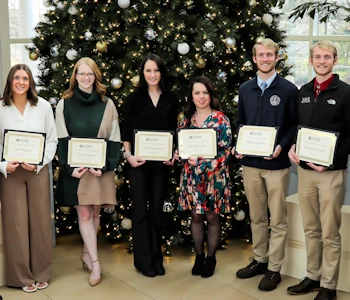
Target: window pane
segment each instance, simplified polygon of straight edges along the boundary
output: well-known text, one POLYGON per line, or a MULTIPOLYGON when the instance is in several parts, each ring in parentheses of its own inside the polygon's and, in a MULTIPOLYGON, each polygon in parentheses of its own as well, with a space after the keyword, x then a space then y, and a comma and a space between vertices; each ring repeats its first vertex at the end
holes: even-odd
POLYGON ((293 66, 291 70, 291 75, 294 77, 295 85, 299 88, 308 82, 308 75, 309 65, 308 61, 309 51, 309 43, 302 41, 298 42, 294 41, 287 42, 287 47, 286 52, 287 50, 288 58, 287 63, 293 66))
POLYGON ((17 64, 24 64, 28 65, 32 72, 35 80, 37 83, 37 78, 38 70, 39 58, 36 62, 31 60, 30 61, 28 49, 27 51, 25 47, 28 46, 32 46, 29 44, 11 44, 10 46, 11 60, 11 67, 17 64))
MULTIPOLYGON (((350 26, 348 22, 344 21, 344 18, 348 16, 349 13, 343 10, 338 10, 336 17, 332 15, 326 23, 319 23, 318 31, 318 35, 322 35, 335 36, 344 35, 349 36, 350 34, 350 26)), ((347 0, 338 0, 336 4, 341 5, 348 7, 349 7, 349 1, 347 0)))
POLYGON ((293 23, 292 21, 293 19, 288 18, 294 8, 300 4, 302 4, 306 1, 302 0, 286 0, 282 10, 278 10, 276 11, 283 14, 280 16, 279 27, 280 29, 285 30, 287 35, 308 35, 309 33, 309 22, 310 18, 308 17, 304 17, 303 19, 299 19, 293 23))
POLYGON ((34 28, 41 19, 40 19, 47 10, 43 4, 43 0, 8 0, 8 4, 10 25, 10 38, 31 38, 35 36, 34 28))
POLYGON ((335 42, 336 48, 337 46, 338 56, 338 64, 334 66, 333 70, 335 71, 333 72, 337 74, 341 77, 339 78, 350 85, 350 42, 335 42))

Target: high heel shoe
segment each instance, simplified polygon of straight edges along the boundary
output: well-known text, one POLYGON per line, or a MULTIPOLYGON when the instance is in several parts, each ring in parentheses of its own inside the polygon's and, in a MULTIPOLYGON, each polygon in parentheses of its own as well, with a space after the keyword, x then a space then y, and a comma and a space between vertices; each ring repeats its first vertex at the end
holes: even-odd
POLYGON ((205 254, 198 255, 198 253, 196 256, 195 263, 192 269, 192 275, 194 276, 198 276, 202 274, 203 269, 205 261, 205 254))
MULTIPOLYGON (((95 279, 89 278, 89 283, 91 287, 98 285, 101 281, 102 279, 102 275, 100 272, 100 278, 95 279)), ((99 259, 96 260, 91 262, 94 263, 95 263, 99 261, 99 259)))
POLYGON ((80 259, 83 265, 83 269, 87 270, 90 274, 92 270, 91 269, 90 270, 88 266, 83 259, 83 255, 86 254, 90 254, 87 252, 82 251, 80 257, 80 259))
POLYGON ((214 273, 215 268, 216 264, 216 260, 215 256, 207 256, 205 263, 203 267, 202 273, 201 276, 202 278, 206 278, 211 277, 214 273))

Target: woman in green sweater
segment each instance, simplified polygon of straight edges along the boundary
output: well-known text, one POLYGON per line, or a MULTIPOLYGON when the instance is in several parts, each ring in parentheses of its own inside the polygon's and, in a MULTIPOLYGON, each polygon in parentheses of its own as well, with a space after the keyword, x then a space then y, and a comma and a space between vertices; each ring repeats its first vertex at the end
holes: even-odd
POLYGON ((92 287, 101 282, 101 266, 98 258, 97 245, 97 234, 100 221, 99 218, 101 206, 114 208, 116 201, 116 195, 114 179, 115 175, 114 169, 118 166, 120 155, 120 134, 117 110, 113 101, 105 96, 106 86, 101 83, 102 75, 97 65, 92 59, 85 57, 78 60, 74 67, 70 80, 70 87, 63 94, 63 98, 58 104, 56 110, 56 123, 59 141, 57 153, 59 157, 60 173, 57 188, 57 197, 59 204, 65 206, 70 205, 76 207, 78 215, 79 227, 84 244, 84 249, 81 256, 84 268, 91 272, 89 282, 92 287), (107 146, 106 169, 98 169, 82 167, 72 168, 67 164, 68 142, 70 137, 103 138, 107 140, 107 146))

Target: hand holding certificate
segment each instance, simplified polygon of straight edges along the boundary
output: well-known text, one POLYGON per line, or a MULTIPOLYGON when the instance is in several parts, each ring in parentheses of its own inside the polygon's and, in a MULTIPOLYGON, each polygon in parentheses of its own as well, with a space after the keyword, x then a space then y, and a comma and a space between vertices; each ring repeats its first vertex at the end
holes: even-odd
POLYGON ((92 138, 70 138, 68 145, 68 165, 71 167, 83 167, 100 169, 104 169, 106 166, 106 156, 107 144, 104 139, 92 138))
POLYGON ((11 130, 5 129, 4 134, 3 150, 2 157, 2 161, 17 161, 21 163, 24 162, 28 164, 37 165, 42 165, 45 147, 46 133, 38 133, 32 132, 11 130))
POLYGON ((201 128, 191 129, 186 128, 178 130, 178 142, 179 156, 182 159, 187 159, 190 157, 202 157, 208 159, 214 159, 217 155, 217 131, 213 128, 201 128))
POLYGON ((334 155, 337 139, 339 134, 334 132, 328 132, 304 127, 300 127, 298 131, 297 141, 296 146, 296 153, 300 160, 313 163, 324 166, 328 167, 333 164, 334 155))
POLYGON ((244 125, 240 127, 237 138, 236 146, 235 149, 236 153, 241 154, 248 156, 265 157, 272 157, 275 147, 277 137, 278 129, 277 127, 255 126, 244 125))

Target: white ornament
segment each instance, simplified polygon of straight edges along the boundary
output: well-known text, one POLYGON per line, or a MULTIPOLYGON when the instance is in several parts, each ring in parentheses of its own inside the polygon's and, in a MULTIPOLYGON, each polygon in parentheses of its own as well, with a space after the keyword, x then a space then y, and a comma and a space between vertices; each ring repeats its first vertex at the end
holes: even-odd
POLYGON ((262 17, 263 22, 268 25, 272 25, 271 24, 273 20, 273 19, 272 15, 268 14, 264 14, 262 17))
POLYGON ((73 49, 69 49, 66 53, 66 57, 70 60, 72 60, 76 59, 77 55, 78 57, 78 53, 75 49, 71 48, 73 49))
POLYGON ((58 45, 54 45, 54 46, 50 48, 50 53, 53 57, 57 57, 59 54, 59 50, 60 46, 58 45))
POLYGON ((237 211, 234 215, 234 218, 238 221, 242 221, 245 217, 245 212, 242 210, 237 211))
POLYGON ((120 8, 125 9, 129 7, 130 5, 130 0, 118 0, 118 5, 120 8))
POLYGON ((234 48, 236 44, 236 42, 235 38, 227 37, 225 41, 225 44, 227 48, 234 48))
POLYGON ((173 211, 174 209, 174 208, 171 202, 167 201, 165 201, 163 205, 163 212, 169 213, 173 211))
POLYGON ((294 84, 295 84, 295 80, 293 76, 289 75, 288 75, 284 77, 286 78, 285 79, 289 81, 294 84))
POLYGON ((48 8, 52 6, 51 5, 47 0, 43 0, 43 5, 48 8))
POLYGON ((55 98, 49 98, 49 103, 52 105, 56 105, 57 103, 57 99, 55 98))
POLYGON ((53 3, 56 4, 60 1, 58 0, 53 0, 53 3))
POLYGON ((251 71, 253 68, 253 64, 249 61, 248 61, 244 63, 243 68, 244 71, 251 71))
POLYGON ((119 78, 112 78, 110 82, 111 86, 115 89, 119 89, 122 85, 123 83, 121 79, 119 78))
POLYGON ((239 102, 239 96, 237 95, 235 95, 233 99, 234 102, 237 103, 239 102))
POLYGON ((84 35, 85 40, 91 40, 93 35, 89 30, 87 30, 84 35))
POLYGON ((129 218, 125 218, 121 221, 121 225, 123 229, 129 230, 132 226, 132 222, 129 218))
POLYGON ((56 71, 59 66, 60 65, 56 62, 53 62, 51 65, 52 70, 56 71))
POLYGON ((66 4, 63 2, 57 2, 57 8, 63 10, 64 9, 66 4))
POLYGON ((145 37, 149 40, 153 40, 155 39, 157 35, 155 31, 153 29, 149 28, 145 31, 145 37))
POLYGON ((205 42, 202 47, 205 52, 212 52, 214 50, 215 44, 211 41, 209 40, 205 42))
POLYGON ((74 15, 76 15, 78 13, 78 9, 73 5, 71 5, 68 10, 69 14, 74 15))
POLYGON ((178 43, 177 50, 180 54, 185 55, 189 52, 190 48, 188 44, 186 43, 180 43, 179 45, 178 43))

